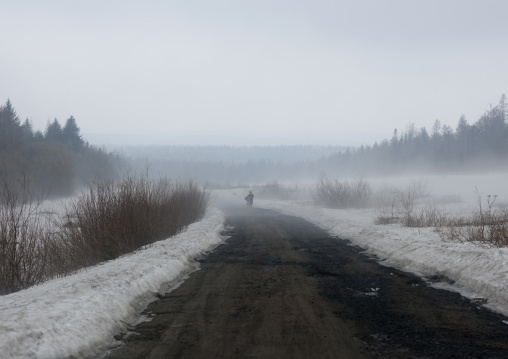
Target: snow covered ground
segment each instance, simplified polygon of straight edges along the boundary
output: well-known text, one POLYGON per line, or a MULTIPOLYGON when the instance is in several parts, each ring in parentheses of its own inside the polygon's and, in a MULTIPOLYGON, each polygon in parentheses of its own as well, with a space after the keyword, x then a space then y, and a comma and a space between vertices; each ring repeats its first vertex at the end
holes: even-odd
MULTIPOLYGON (((46 358, 89 357, 97 354, 97 350, 115 343, 113 336, 125 330, 128 324, 138 320, 138 313, 161 292, 170 288, 196 267, 195 259, 224 241, 219 232, 223 229, 224 213, 212 208, 203 220, 190 226, 185 232, 132 254, 82 271, 72 276, 56 279, 39 286, 5 296, 0 296, 0 359, 15 358, 46 358)), ((441 285, 470 297, 487 298, 487 306, 508 316, 508 250, 478 245, 443 241, 432 229, 413 230, 396 225, 375 225, 376 210, 337 210, 315 207, 307 201, 294 200, 285 202, 255 199, 254 206, 279 210, 285 213, 302 217, 329 231, 333 235, 349 240, 379 258, 382 263, 424 276, 442 275, 456 282, 452 285, 441 285)), ((450 187, 446 187, 435 178, 428 178, 430 189, 442 191, 438 195, 449 195, 462 186, 468 191, 463 203, 449 205, 448 210, 458 213, 466 213, 474 209, 474 182, 449 177, 450 187)), ((218 206, 228 203, 243 204, 244 189, 215 191, 215 202, 218 206)), ((484 193, 499 194, 501 199, 507 199, 506 176, 497 176, 489 183, 484 193)), ((385 186, 384 181, 380 180, 376 185, 385 186)), ((392 186, 395 181, 387 181, 392 186)))
POLYGON ((97 353, 97 349, 114 343, 113 336, 125 330, 128 323, 135 321, 140 311, 150 302, 156 299, 156 293, 165 291, 175 284, 186 274, 195 269, 195 259, 224 241, 220 234, 224 224, 224 213, 212 208, 201 222, 191 224, 185 232, 118 259, 89 268, 71 276, 56 279, 23 291, 0 297, 0 359, 23 358, 50 358, 89 357, 97 353))

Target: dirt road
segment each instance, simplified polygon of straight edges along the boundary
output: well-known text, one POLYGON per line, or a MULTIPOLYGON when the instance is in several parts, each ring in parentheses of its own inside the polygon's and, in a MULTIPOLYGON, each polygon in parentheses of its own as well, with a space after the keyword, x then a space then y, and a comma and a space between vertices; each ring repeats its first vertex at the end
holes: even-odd
POLYGON ((180 287, 149 306, 144 314, 152 319, 137 326, 123 338, 125 344, 114 350, 107 358, 508 358, 508 326, 502 322, 505 318, 488 311, 457 294, 432 288, 420 278, 383 266, 343 240, 331 237, 324 231, 301 219, 255 208, 236 208, 228 218, 231 238, 201 261, 201 270, 194 272, 180 287))

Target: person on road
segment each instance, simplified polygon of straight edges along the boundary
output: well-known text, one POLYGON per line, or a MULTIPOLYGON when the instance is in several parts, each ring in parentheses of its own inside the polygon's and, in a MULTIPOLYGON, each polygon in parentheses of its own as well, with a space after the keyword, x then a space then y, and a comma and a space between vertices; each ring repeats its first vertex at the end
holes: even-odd
POLYGON ((246 201, 248 206, 252 206, 253 205, 253 201, 254 195, 253 196, 252 191, 250 191, 248 195, 245 198, 246 201))

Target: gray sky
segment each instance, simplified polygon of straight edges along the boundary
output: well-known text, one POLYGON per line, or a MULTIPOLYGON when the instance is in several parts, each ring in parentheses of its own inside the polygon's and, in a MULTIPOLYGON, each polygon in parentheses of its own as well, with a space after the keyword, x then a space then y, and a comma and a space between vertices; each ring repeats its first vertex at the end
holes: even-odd
POLYGON ((57 118, 62 123, 72 114, 85 134, 102 134, 99 141, 138 143, 142 141, 197 144, 324 144, 355 145, 391 137, 394 127, 403 132, 409 122, 430 130, 436 118, 454 128, 463 113, 471 124, 492 104, 496 105, 502 93, 508 92, 508 0, 367 0, 336 1, 314 0, 262 0, 108 1, 2 0, 0 14, 0 103, 10 98, 22 120, 28 117, 37 129, 44 129, 48 121, 57 118))

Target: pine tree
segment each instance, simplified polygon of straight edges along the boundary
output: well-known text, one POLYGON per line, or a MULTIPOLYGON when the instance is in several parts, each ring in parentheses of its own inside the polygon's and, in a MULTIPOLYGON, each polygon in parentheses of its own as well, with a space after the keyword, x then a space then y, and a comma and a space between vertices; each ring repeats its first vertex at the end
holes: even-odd
POLYGON ((80 134, 80 129, 77 124, 75 118, 72 116, 68 118, 62 131, 63 141, 70 147, 75 151, 76 151, 83 146, 84 142, 80 134))
POLYGON ((60 124, 56 118, 52 123, 48 123, 46 130, 45 135, 46 140, 55 141, 61 141, 63 136, 62 132, 62 128, 60 124))
POLYGON ((508 109, 507 98, 505 94, 502 94, 501 98, 500 99, 498 107, 499 107, 503 120, 504 121, 506 121, 506 118, 508 114, 508 109))
POLYGON ((433 140, 435 141, 440 139, 441 133, 441 125, 440 121, 436 119, 432 128, 432 132, 431 135, 433 140))
POLYGON ((5 105, 0 108, 0 149, 12 149, 18 147, 21 141, 20 121, 9 99, 8 98, 5 105))
POLYGON ((23 141, 25 144, 31 142, 33 138, 34 134, 32 125, 28 118, 27 118, 21 127, 21 132, 23 141))
POLYGON ((468 142, 470 139, 468 140, 470 128, 464 115, 463 114, 460 118, 456 129, 457 147, 458 158, 465 162, 468 156, 468 146, 469 146, 468 142))
POLYGON ((475 125, 478 130, 478 136, 477 140, 482 152, 489 155, 493 154, 502 155, 506 139, 504 138, 506 126, 504 122, 504 114, 500 106, 496 106, 485 112, 485 114, 479 119, 475 125))

